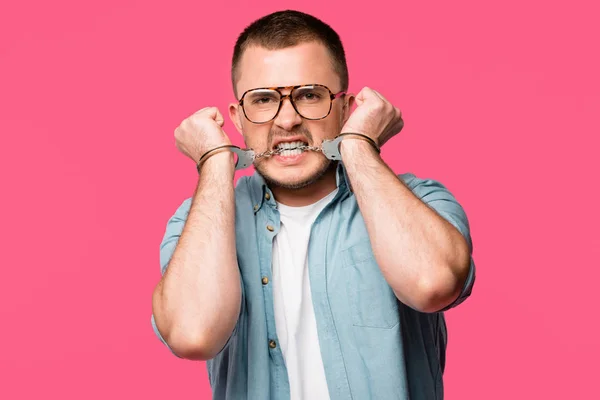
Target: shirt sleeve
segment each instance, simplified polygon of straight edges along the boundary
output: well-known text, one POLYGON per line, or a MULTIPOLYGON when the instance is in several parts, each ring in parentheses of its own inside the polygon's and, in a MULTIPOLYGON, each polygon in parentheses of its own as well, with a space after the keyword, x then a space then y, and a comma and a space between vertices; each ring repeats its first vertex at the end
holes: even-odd
POLYGON ((471 262, 468 275, 460 294, 455 301, 440 311, 441 312, 448 310, 460 304, 468 298, 471 294, 476 275, 476 270, 474 261, 472 256, 473 246, 468 219, 464 210, 450 191, 439 182, 429 179, 420 179, 411 174, 398 175, 413 192, 418 197, 426 204, 454 226, 463 236, 467 242, 471 258, 471 262))
MULTIPOLYGON (((160 261, 161 275, 164 275, 167 269, 185 225, 191 206, 192 198, 188 198, 180 205, 172 217, 168 220, 165 233, 160 246, 160 261)), ((169 346, 160 333, 156 325, 153 313, 151 319, 151 324, 156 335, 165 346, 175 355, 180 358, 169 346)), ((238 323, 221 351, 228 347, 232 337, 236 334, 238 328, 238 323)), ((245 291, 241 274, 240 273, 241 289, 241 298, 243 307, 245 296, 245 291)))
MULTIPOLYGON (((184 201, 177 209, 172 217, 168 220, 163 238, 160 245, 160 260, 161 276, 165 273, 173 254, 182 232, 191 206, 191 198, 184 201)), ((152 313, 151 320, 151 325, 156 335, 163 344, 175 355, 180 358, 169 346, 160 333, 156 325, 154 316, 152 313)))
POLYGON ((173 216, 168 220, 165 233, 160 246, 160 259, 161 275, 164 275, 180 237, 187 219, 191 205, 192 198, 188 198, 179 206, 173 216))

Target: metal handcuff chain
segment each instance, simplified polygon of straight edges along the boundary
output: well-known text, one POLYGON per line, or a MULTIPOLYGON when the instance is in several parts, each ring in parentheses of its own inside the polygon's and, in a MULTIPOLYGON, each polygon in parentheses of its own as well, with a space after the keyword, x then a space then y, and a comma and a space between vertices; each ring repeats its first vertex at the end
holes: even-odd
MULTIPOLYGON (((234 145, 223 145, 210 150, 204 153, 197 163, 197 169, 200 173, 201 166, 210 156, 222 151, 231 151, 237 155, 237 160, 235 166, 235 170, 239 170, 247 168, 256 160, 262 158, 268 158, 282 153, 287 150, 291 150, 282 148, 263 152, 256 154, 253 149, 243 149, 234 145)), ((328 159, 338 161, 342 160, 339 148, 342 140, 348 136, 355 136, 370 143, 379 154, 380 149, 376 142, 366 135, 359 133, 347 132, 342 133, 332 140, 324 140, 321 147, 305 145, 299 146, 292 150, 313 151, 322 152, 328 159)))

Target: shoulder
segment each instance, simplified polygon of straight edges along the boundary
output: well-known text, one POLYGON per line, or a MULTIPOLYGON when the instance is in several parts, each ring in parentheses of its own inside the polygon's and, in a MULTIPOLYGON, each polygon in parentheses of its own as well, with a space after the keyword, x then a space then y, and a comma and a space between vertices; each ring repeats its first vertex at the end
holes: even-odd
POLYGON ((407 187, 413 191, 422 192, 427 189, 440 188, 438 189, 448 190, 440 181, 430 178, 419 177, 412 173, 403 173, 401 174, 397 174, 398 178, 402 180, 407 187))
POLYGON ((441 201, 449 202, 458 205, 456 198, 448 188, 438 180, 427 178, 418 177, 412 173, 403 173, 396 176, 419 198, 426 203, 441 201))
MULTIPOLYGON (((243 200, 250 197, 252 183, 252 177, 246 176, 242 176, 237 180, 234 191, 236 200, 243 200)), ((181 218, 185 219, 188 215, 190 210, 193 199, 193 197, 188 197, 179 203, 173 214, 171 218, 181 218)))
POLYGON ((252 176, 243 176, 239 177, 235 185, 235 193, 236 197, 245 196, 249 196, 251 191, 252 184, 253 184, 252 180, 252 176))
POLYGON ((455 196, 446 186, 436 179, 418 177, 414 174, 410 173, 398 174, 398 176, 413 193, 417 197, 453 225, 466 237, 470 247, 472 246, 470 235, 470 230, 468 218, 464 209, 455 196))

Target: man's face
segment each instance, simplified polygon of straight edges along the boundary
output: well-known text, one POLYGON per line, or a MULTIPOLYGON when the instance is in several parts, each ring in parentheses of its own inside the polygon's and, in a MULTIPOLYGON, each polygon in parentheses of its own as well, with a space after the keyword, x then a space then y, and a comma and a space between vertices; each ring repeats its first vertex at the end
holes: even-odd
MULTIPOLYGON (((308 42, 290 48, 271 50, 254 46, 245 50, 238 67, 238 79, 236 87, 239 97, 249 89, 290 86, 308 84, 318 84, 325 85, 335 94, 341 91, 339 75, 333 69, 331 58, 325 46, 316 42, 308 42)), ((296 112, 289 99, 285 99, 276 118, 266 123, 256 124, 246 118, 241 106, 236 103, 229 105, 230 116, 239 132, 242 133, 247 147, 253 149, 257 154, 283 147, 294 147, 297 142, 303 142, 311 146, 320 146, 324 139, 332 139, 338 134, 349 115, 352 97, 348 95, 333 100, 330 114, 326 118, 318 120, 308 120, 303 118, 296 112)), ((331 162, 321 152, 289 150, 275 156, 258 159, 255 163, 255 168, 270 184, 291 189, 302 188, 316 181, 330 168, 331 162)), ((289 94, 290 90, 283 90, 283 95, 289 94)))

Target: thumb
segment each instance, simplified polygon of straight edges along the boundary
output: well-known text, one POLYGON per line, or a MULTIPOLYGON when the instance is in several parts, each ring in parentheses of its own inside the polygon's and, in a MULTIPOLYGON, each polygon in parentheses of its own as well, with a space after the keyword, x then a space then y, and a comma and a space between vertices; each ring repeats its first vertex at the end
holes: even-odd
POLYGON ((375 94, 373 92, 369 87, 364 87, 357 95, 356 98, 356 102, 359 107, 361 105, 375 94))
POLYGON ((365 100, 363 91, 360 91, 355 98, 355 102, 357 106, 361 106, 364 102, 365 100))
POLYGON ((215 118, 215 122, 221 127, 223 127, 224 123, 224 119, 223 116, 219 110, 217 110, 216 113, 215 118))
POLYGON ((221 127, 222 127, 224 123, 224 120, 223 116, 217 107, 208 107, 198 111, 198 113, 203 112, 207 116, 212 119, 221 127))

